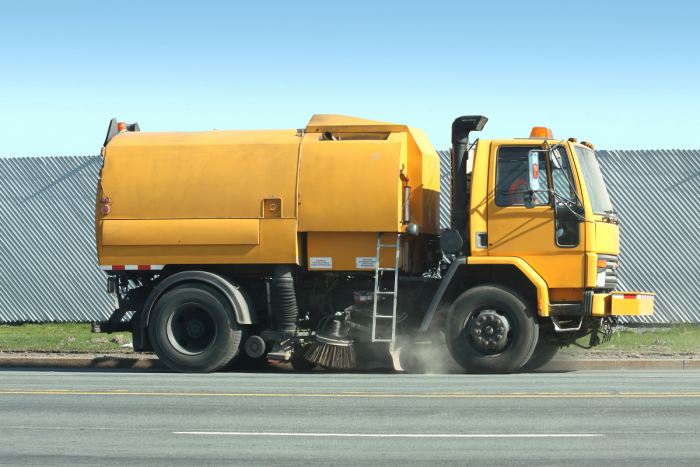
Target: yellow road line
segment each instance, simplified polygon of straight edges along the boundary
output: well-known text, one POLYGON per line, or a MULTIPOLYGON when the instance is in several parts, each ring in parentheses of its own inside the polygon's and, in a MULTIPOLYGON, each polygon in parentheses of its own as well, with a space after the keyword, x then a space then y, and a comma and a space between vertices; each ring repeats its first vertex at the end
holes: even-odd
POLYGON ((423 434, 417 433, 401 434, 393 434, 385 433, 381 434, 369 433, 313 433, 295 432, 291 433, 279 432, 173 432, 173 434, 196 435, 217 435, 240 436, 252 436, 275 437, 279 436, 290 437, 346 437, 369 438, 564 438, 587 437, 601 437, 605 435, 601 434, 423 434))
POLYGON ((131 392, 127 390, 114 390, 105 392, 58 389, 54 390, 28 390, 0 390, 0 394, 41 395, 116 395, 125 396, 129 395, 152 396, 188 396, 211 397, 303 397, 336 398, 463 398, 467 399, 474 398, 587 398, 689 398, 700 397, 700 392, 654 393, 538 393, 531 394, 517 393, 493 394, 459 394, 451 393, 437 394, 433 393, 415 394, 381 394, 361 393, 351 394, 347 393, 329 394, 302 394, 280 393, 193 393, 171 392, 131 392))

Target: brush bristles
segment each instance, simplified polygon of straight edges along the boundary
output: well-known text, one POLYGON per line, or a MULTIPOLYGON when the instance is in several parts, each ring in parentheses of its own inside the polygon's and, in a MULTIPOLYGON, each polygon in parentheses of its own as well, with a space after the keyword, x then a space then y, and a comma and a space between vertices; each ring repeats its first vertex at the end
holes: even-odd
POLYGON ((325 367, 337 369, 352 369, 356 367, 356 355, 352 346, 338 346, 319 342, 315 342, 309 348, 304 357, 308 361, 325 367))

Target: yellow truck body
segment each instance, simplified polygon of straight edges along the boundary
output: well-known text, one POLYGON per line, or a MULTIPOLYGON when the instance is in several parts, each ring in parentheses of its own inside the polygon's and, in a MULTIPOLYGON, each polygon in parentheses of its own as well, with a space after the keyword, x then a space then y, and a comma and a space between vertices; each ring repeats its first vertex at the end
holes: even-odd
MULTIPOLYGON (((126 311, 133 311, 132 327, 137 348, 154 348, 170 367, 183 371, 212 371, 236 360, 241 345, 250 358, 293 361, 305 344, 349 346, 355 333, 371 333, 370 343, 395 342, 397 333, 426 332, 444 327, 452 356, 469 371, 502 372, 539 365, 562 346, 588 333, 594 346, 600 330, 608 335, 618 316, 652 315, 654 293, 616 291, 620 231, 591 144, 553 138, 549 129, 534 129, 530 138, 480 140, 471 146, 468 132, 482 129, 486 117, 461 117, 453 123, 452 229, 439 229, 440 157, 423 132, 409 126, 336 115, 315 115, 305 128, 285 130, 140 133, 138 126, 112 123, 102 152, 104 162, 96 198, 96 245, 99 266, 109 274, 108 288, 121 302, 105 329, 117 330, 126 311), (218 343, 224 317, 245 342, 218 343), (310 330, 302 330, 299 308, 311 314, 310 330), (196 307, 191 309, 176 300, 184 289, 196 307), (394 280, 393 286, 381 285, 385 273, 394 280), (195 363, 212 353, 209 363, 195 363)), ((356 346, 368 339, 355 336, 356 346)))
POLYGON ((98 257, 101 265, 234 264, 282 263, 309 264, 312 257, 335 258, 328 270, 356 270, 356 258, 375 257, 377 232, 401 232, 402 181, 398 173, 402 170, 411 174, 411 220, 425 234, 438 234, 440 172, 438 156, 423 132, 410 127, 334 115, 322 115, 313 118, 305 130, 180 132, 166 133, 125 132, 114 137, 106 149, 98 199, 109 198, 109 214, 103 214, 98 208, 96 225, 98 257), (300 234, 309 233, 306 257, 300 248, 300 234), (321 138, 324 132, 331 132, 341 139, 332 141, 321 138))

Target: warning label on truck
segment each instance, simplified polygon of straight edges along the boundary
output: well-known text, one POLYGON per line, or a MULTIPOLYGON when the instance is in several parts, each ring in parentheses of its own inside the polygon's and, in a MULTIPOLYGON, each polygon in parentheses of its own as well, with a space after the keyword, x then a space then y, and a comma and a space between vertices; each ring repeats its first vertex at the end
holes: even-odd
POLYGON ((375 269, 376 263, 376 257, 356 257, 356 268, 359 269, 375 269))
POLYGON ((332 268, 332 257, 310 257, 309 264, 309 269, 328 269, 332 268))

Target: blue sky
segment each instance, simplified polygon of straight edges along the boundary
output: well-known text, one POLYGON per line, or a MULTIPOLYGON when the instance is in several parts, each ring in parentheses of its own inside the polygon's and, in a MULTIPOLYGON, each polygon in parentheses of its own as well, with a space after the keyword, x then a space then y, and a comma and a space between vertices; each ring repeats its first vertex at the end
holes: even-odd
POLYGON ((599 149, 698 149, 700 94, 700 29, 697 25, 700 2, 570 2, 410 2, 177 2, 37 2, 0 1, 0 157, 98 154, 111 117, 128 122, 138 121, 143 131, 196 131, 216 129, 271 129, 304 127, 313 113, 334 113, 410 125, 425 130, 437 150, 450 147, 450 123, 459 115, 484 114, 490 119, 480 138, 527 137, 532 126, 550 126, 555 137, 573 137, 591 142, 599 149))

